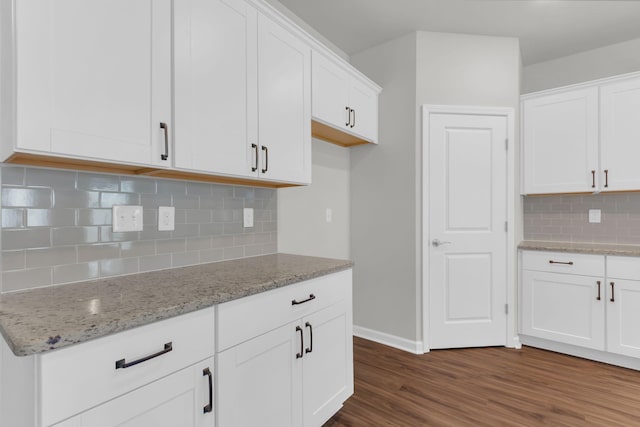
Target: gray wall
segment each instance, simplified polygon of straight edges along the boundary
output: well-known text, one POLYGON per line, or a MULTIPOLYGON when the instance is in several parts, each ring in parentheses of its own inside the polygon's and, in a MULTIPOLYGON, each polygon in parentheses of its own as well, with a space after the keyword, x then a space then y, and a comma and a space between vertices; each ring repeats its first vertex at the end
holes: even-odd
POLYGON ((421 105, 426 104, 494 106, 510 107, 517 111, 519 100, 520 52, 518 39, 439 33, 417 32, 352 56, 352 63, 383 87, 380 103, 380 147, 358 147, 352 151, 352 255, 355 262, 354 275, 354 321, 356 325, 415 341, 421 341, 422 310, 421 196, 422 164, 421 105))
POLYGON ((640 38, 576 54, 553 60, 530 65, 523 68, 522 93, 528 93, 551 88, 632 72, 640 70, 640 38))
POLYGON ((524 239, 529 240, 603 243, 631 244, 640 245, 640 193, 618 193, 613 194, 557 195, 524 197, 524 239), (588 223, 588 209, 600 209, 602 213, 601 223, 588 223))
POLYGON ((414 242, 416 238, 416 176, 415 137, 416 119, 415 102, 416 80, 416 34, 414 33, 352 56, 353 65, 383 87, 379 102, 379 146, 365 145, 352 148, 351 157, 351 244, 354 263, 354 325, 414 340, 416 336, 416 301, 417 263, 414 242))
POLYGON ((350 149, 314 139, 312 143, 312 184, 308 186, 278 189, 278 252, 293 253, 304 255, 346 259, 351 258, 350 240, 350 149), (332 208, 332 223, 326 223, 326 208, 332 208))
POLYGON ((4 292, 98 278, 273 253, 277 251, 277 190, 192 182, 2 165, 2 288, 4 292), (111 209, 114 204, 143 205, 144 230, 140 232, 114 233, 111 226, 111 209), (174 206, 176 210, 176 231, 157 231, 157 206, 174 206), (254 207, 255 227, 243 229, 242 212, 243 207, 254 207))

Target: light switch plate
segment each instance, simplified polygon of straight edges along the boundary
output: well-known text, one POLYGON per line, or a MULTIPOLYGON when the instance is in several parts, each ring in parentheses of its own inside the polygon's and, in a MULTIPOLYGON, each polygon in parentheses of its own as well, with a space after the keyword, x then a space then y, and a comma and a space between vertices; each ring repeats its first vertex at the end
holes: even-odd
POLYGON ((175 207, 160 206, 158 209, 158 231, 171 231, 175 230, 175 207))
POLYGON ((589 223, 601 223, 601 210, 599 209, 589 209, 589 223))
POLYGON ((254 226, 254 212, 253 208, 244 208, 243 211, 243 224, 245 228, 249 228, 254 226))
POLYGON ((143 207, 136 205, 114 205, 112 208, 112 216, 113 232, 120 232, 143 231, 143 207))

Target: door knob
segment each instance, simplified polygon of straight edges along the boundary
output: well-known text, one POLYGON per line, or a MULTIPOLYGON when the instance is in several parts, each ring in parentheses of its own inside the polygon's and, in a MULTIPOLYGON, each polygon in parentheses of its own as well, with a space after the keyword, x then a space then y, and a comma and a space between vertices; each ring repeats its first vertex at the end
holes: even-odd
POLYGON ((437 238, 432 240, 432 244, 434 247, 438 247, 442 245, 451 244, 451 242, 449 241, 442 241, 437 238))

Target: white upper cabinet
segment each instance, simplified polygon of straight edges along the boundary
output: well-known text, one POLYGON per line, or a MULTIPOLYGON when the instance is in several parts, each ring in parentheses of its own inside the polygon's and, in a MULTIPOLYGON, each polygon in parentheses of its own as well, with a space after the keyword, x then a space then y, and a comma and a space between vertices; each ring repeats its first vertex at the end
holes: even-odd
POLYGON ((258 20, 258 144, 260 148, 258 167, 260 176, 270 180, 307 184, 311 183, 311 48, 284 28, 260 13, 258 20))
POLYGON ((592 82, 568 88, 527 95, 522 98, 522 127, 523 147, 522 194, 620 191, 640 190, 640 170, 634 161, 640 153, 640 77, 636 74, 592 82))
POLYGON ((611 191, 634 190, 640 189, 640 171, 637 160, 640 155, 640 77, 634 78, 602 85, 600 89, 601 109, 600 107, 601 169, 604 180, 603 189, 611 191))
POLYGON ((313 56, 312 86, 313 90, 312 113, 314 121, 313 136, 346 146, 355 145, 369 142, 378 143, 378 96, 380 92, 379 87, 336 61, 329 59, 320 53, 314 51, 313 56))
POLYGON ((523 127, 523 194, 580 192, 595 191, 598 183, 598 92, 596 87, 592 87, 525 99, 522 103, 523 127))
POLYGON ((171 123, 171 0, 124 0, 31 0, 15 2, 16 41, 19 51, 16 55, 16 102, 17 122, 15 150, 94 160, 169 167, 170 159, 164 160, 165 140, 170 147, 171 123))
POLYGON ((283 27, 264 16, 243 0, 175 0, 175 132, 176 168, 235 177, 257 179, 288 183, 307 184, 311 182, 311 118, 310 47, 283 27))
POLYGON ((255 108, 257 100, 256 51, 257 11, 242 0, 175 0, 174 5, 175 126, 175 167, 182 169, 238 176, 256 176, 251 170, 252 155, 251 142, 257 142, 257 120, 255 108))

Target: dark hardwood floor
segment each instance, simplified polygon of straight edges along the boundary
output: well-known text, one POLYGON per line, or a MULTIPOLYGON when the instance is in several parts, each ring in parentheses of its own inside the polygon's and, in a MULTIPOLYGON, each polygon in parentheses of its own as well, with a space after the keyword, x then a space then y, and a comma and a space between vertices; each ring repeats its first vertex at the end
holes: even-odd
POLYGON ((518 350, 502 348, 439 350, 423 355, 414 355, 355 337, 354 342, 355 374, 355 393, 345 404, 342 410, 326 423, 323 427, 358 426, 549 426, 640 426, 640 372, 528 347, 518 350))

